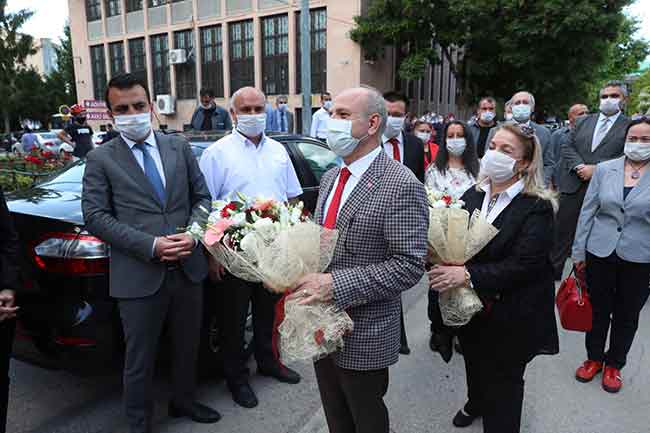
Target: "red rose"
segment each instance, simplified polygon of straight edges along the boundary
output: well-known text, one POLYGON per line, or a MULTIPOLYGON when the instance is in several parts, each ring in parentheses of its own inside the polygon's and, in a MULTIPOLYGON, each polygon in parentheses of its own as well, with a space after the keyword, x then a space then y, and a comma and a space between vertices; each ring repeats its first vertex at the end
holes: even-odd
POLYGON ((322 329, 318 329, 314 334, 314 339, 315 341, 319 346, 323 344, 324 342, 324 332, 322 329))
POLYGON ((221 211, 221 216, 222 218, 226 218, 230 217, 230 210, 234 211, 238 208, 237 207, 236 203, 232 202, 229 202, 221 211))
POLYGON ((451 196, 447 195, 446 195, 442 197, 442 200, 445 202, 446 206, 450 206, 451 205, 453 200, 451 196))

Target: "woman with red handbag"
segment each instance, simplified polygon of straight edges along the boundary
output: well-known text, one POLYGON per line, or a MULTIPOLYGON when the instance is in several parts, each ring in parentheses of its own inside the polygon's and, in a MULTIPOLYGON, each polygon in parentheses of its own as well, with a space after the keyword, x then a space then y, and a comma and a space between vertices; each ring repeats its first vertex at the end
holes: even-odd
POLYGON ((617 393, 622 387, 621 370, 624 366, 638 326, 640 312, 649 295, 648 284, 650 277, 650 176, 650 117, 644 116, 632 121, 628 126, 623 157, 598 164, 590 183, 580 215, 572 255, 577 269, 586 268, 586 279, 593 310, 592 329, 586 335, 587 360, 576 370, 576 379, 581 382, 589 382, 603 370, 602 387, 606 392, 617 393), (605 351, 608 330, 610 334, 609 351, 605 351))

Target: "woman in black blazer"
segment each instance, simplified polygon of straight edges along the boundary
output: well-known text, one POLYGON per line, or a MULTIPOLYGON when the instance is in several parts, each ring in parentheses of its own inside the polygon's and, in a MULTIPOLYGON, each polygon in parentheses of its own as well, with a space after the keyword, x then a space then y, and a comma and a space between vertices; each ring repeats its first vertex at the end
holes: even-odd
POLYGON ((552 247, 555 197, 543 187, 542 172, 542 149, 531 128, 508 122, 498 129, 483 160, 478 186, 469 190, 462 197, 470 214, 477 210, 500 231, 498 235, 465 266, 436 266, 429 273, 431 289, 442 291, 471 284, 484 303, 484 310, 458 331, 465 358, 468 392, 468 402, 454 417, 453 424, 458 427, 468 427, 477 417, 483 417, 484 433, 519 433, 524 390, 524 374, 527 364, 538 354, 558 354, 558 337, 554 311, 554 287, 553 270, 549 256, 552 247))

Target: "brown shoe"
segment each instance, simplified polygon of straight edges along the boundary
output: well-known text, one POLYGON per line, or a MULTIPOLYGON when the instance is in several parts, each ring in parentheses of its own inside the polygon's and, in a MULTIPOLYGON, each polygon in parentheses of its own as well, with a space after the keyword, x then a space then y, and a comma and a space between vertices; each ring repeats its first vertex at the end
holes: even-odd
POLYGON ((611 393, 618 393, 622 386, 622 379, 621 375, 620 370, 612 367, 605 366, 602 381, 602 386, 605 391, 611 393))
POLYGON ((593 380, 596 375, 602 371, 603 367, 603 363, 601 362, 591 360, 587 360, 577 369, 575 374, 576 380, 583 383, 587 383, 593 380))

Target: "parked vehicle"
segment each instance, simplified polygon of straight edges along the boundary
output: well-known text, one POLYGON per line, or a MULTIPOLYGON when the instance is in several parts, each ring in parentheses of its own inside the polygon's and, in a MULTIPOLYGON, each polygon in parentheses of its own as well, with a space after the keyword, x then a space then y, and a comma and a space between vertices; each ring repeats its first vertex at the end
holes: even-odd
MULTIPOLYGON (((59 155, 59 149, 62 143, 63 143, 54 132, 50 131, 45 131, 43 132, 36 132, 32 133, 35 134, 37 139, 38 146, 41 150, 53 152, 55 155, 59 155)), ((25 153, 22 147, 20 140, 17 140, 12 146, 11 150, 15 153, 21 154, 25 153)))
MULTIPOLYGON (((24 276, 24 294, 20 297, 21 312, 19 318, 14 353, 20 359, 43 366, 79 372, 97 373, 102 366, 114 366, 122 354, 122 330, 115 302, 108 294, 109 245, 85 231, 81 206, 82 184, 85 162, 80 160, 33 187, 7 195, 8 206, 13 215, 23 246, 22 268, 24 276)), ((322 142, 306 137, 283 135, 273 137, 284 145, 290 156, 304 190, 303 200, 308 208, 313 210, 316 203, 320 179, 324 172, 338 163, 337 156, 322 142)), ((201 364, 211 368, 219 365, 219 333, 221 322, 218 306, 220 289, 205 281, 205 306, 201 346, 201 364)), ((188 138, 197 157, 219 137, 207 134, 189 134, 188 138)))

